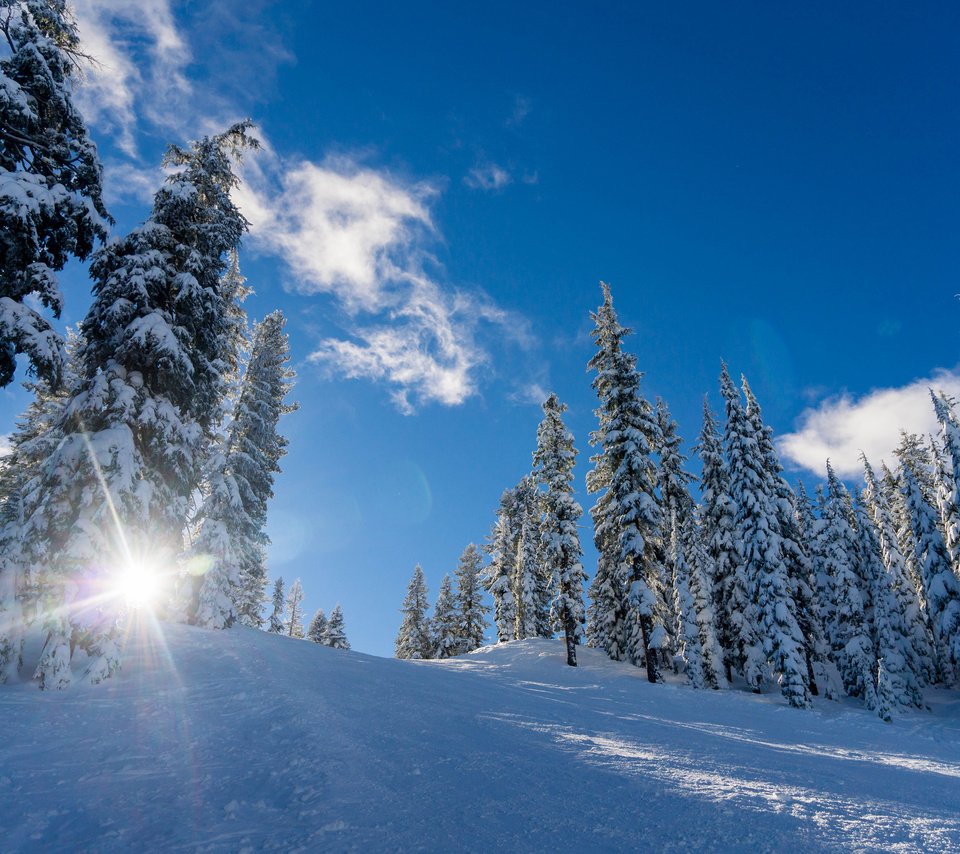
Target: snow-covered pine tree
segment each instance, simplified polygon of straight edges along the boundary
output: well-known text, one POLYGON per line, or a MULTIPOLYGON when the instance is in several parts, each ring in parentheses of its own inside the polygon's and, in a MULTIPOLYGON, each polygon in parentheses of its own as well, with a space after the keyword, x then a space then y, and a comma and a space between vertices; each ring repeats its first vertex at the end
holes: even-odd
POLYGON ((35 395, 9 439, 10 451, 0 459, 0 683, 16 677, 21 669, 24 634, 36 611, 36 579, 20 570, 26 563, 20 549, 20 531, 30 499, 30 490, 48 457, 54 452, 62 436, 58 428, 69 391, 76 382, 76 353, 79 342, 77 334, 71 331, 67 343, 68 356, 61 385, 55 390, 43 379, 23 384, 35 395))
POLYGON ((283 615, 286 603, 284 584, 282 577, 278 577, 275 582, 272 597, 272 611, 269 617, 269 621, 267 631, 271 633, 282 634, 285 632, 283 615))
POLYGON ((273 496, 274 478, 280 471, 279 461, 287 452, 288 440, 278 432, 280 417, 298 410, 299 404, 284 401, 292 387, 295 374, 290 365, 289 343, 282 311, 273 311, 253 326, 250 354, 239 389, 227 435, 226 466, 236 483, 243 513, 236 516, 232 535, 239 563, 239 586, 236 591, 236 603, 240 622, 258 628, 262 623, 261 610, 267 583, 265 551, 270 542, 266 532, 268 502, 273 496))
POLYGON ((82 116, 73 104, 72 87, 78 74, 80 47, 75 24, 64 0, 4 0, 0 5, 0 26, 8 53, 0 62, 0 387, 9 384, 14 376, 17 353, 25 354, 38 377, 55 389, 61 382, 65 356, 62 339, 36 307, 37 303, 59 317, 63 302, 56 274, 70 258, 87 259, 96 241, 105 239, 111 221, 102 202, 101 167, 95 144, 90 140, 82 116))
POLYGON ((730 476, 730 495, 736 510, 736 527, 740 541, 738 549, 742 562, 737 574, 742 576, 748 602, 741 630, 742 653, 744 658, 744 677, 754 690, 759 690, 768 663, 778 675, 782 694, 793 707, 806 707, 810 701, 803 637, 796 619, 796 606, 792 599, 777 515, 775 488, 768 474, 762 449, 763 431, 759 413, 745 410, 724 366, 720 385, 727 405, 727 446, 730 476))
MULTIPOLYGON (((798 574, 791 579, 792 589, 798 609, 798 619, 807 642, 808 665, 813 667, 812 695, 816 684, 817 693, 828 699, 836 700, 844 695, 842 680, 832 658, 832 652, 824 627, 824 614, 831 609, 826 609, 819 593, 820 589, 818 579, 822 577, 823 588, 829 596, 830 585, 823 568, 823 555, 819 554, 817 534, 822 526, 822 521, 815 516, 812 503, 802 482, 798 481, 793 503, 794 511, 795 539, 800 543, 807 558, 807 575, 802 574, 802 565, 797 566, 798 574)), ((822 493, 818 487, 818 503, 822 508, 823 500, 822 493)))
POLYGON ((544 416, 537 431, 537 448, 533 457, 534 477, 543 490, 543 519, 541 529, 543 575, 557 578, 557 590, 551 606, 552 622, 563 628, 566 644, 568 665, 576 667, 576 645, 581 641, 581 627, 585 620, 583 600, 583 586, 586 576, 581 561, 582 553, 576 524, 583 512, 573 496, 573 471, 577 454, 572 433, 568 431, 563 421, 563 414, 568 408, 552 393, 542 405, 544 416))
MULTIPOLYGON (((855 503, 860 558, 871 581, 874 607, 873 642, 877 665, 876 679, 877 687, 877 713, 884 721, 890 721, 894 711, 908 707, 923 708, 923 702, 920 684, 910 664, 909 637, 903 621, 903 617, 893 586, 893 580, 884 563, 878 533, 869 506, 869 497, 858 493, 855 503)), ((870 466, 863 455, 865 467, 870 466)))
POLYGON ((401 610, 403 617, 395 643, 395 656, 401 659, 431 659, 433 649, 429 619, 427 613, 429 605, 427 588, 422 569, 418 563, 414 569, 401 610))
POLYGON ((685 552, 685 544, 688 534, 685 526, 681 529, 677 511, 673 510, 671 514, 671 531, 669 541, 668 558, 673 573, 672 587, 675 600, 673 609, 676 621, 677 658, 680 662, 691 686, 700 689, 706 686, 706 677, 702 653, 697 608, 691 590, 690 568, 685 552))
POLYGON ((431 623, 433 646, 433 658, 444 659, 457 655, 459 646, 459 630, 460 622, 453 593, 450 575, 445 575, 442 579, 434 609, 434 616, 431 623))
POLYGON ((345 632, 345 624, 341 604, 337 603, 330 615, 323 641, 325 645, 335 649, 348 650, 351 648, 345 632))
POLYGON ((891 499, 903 500, 896 487, 896 480, 885 464, 881 462, 881 479, 876 477, 866 458, 862 456, 864 462, 866 487, 865 499, 871 509, 884 562, 891 579, 891 585, 898 602, 908 637, 907 655, 910 666, 922 686, 931 683, 936 677, 932 635, 915 579, 901 550, 901 541, 891 499))
POLYGON ((494 618, 499 642, 505 642, 516 638, 517 622, 517 605, 513 590, 513 579, 517 560, 516 547, 516 503, 514 490, 508 489, 501 495, 496 522, 485 549, 490 556, 490 562, 484 571, 483 580, 486 590, 492 595, 494 602, 494 618))
POLYGON ((693 448, 701 460, 701 516, 704 538, 712 569, 711 585, 717 639, 722 651, 726 681, 732 680, 732 670, 742 668, 739 638, 739 624, 736 619, 734 588, 739 557, 736 548, 737 543, 734 530, 735 510, 729 495, 729 473, 723 453, 722 442, 717 422, 705 397, 704 402, 704 421, 698 444, 693 448))
POLYGON ((942 392, 937 396, 931 389, 931 394, 937 418, 941 428, 942 449, 938 456, 938 464, 935 475, 937 505, 941 516, 941 522, 945 536, 945 544, 949 553, 954 574, 960 577, 960 424, 955 413, 953 401, 942 392))
MULTIPOLYGON (((683 469, 687 457, 681 453, 682 438, 677 434, 677 424, 671 417, 666 403, 658 397, 655 409, 657 425, 657 445, 654 449, 659 459, 658 480, 664 519, 672 519, 676 514, 678 531, 684 527, 693 510, 693 502, 689 494, 688 484, 696 478, 683 469)), ((670 637, 667 646, 663 649, 665 665, 672 665, 674 649, 678 651, 679 638, 675 634, 679 616, 676 611, 676 598, 674 588, 672 556, 677 553, 672 542, 666 550, 662 560, 663 574, 660 580, 660 599, 661 618, 670 637)))
POLYGON ((795 615, 802 634, 808 682, 811 694, 816 697, 819 693, 818 680, 825 683, 824 688, 828 696, 833 693, 827 672, 828 646, 821 623, 810 557, 797 523, 796 496, 782 475, 783 468, 773 441, 773 430, 763 423, 760 406, 745 379, 743 385, 746 410, 758 439, 758 447, 763 459, 773 501, 783 559, 787 569, 790 595, 795 607, 795 615))
MULTIPOLYGON (((763 499, 762 491, 765 486, 765 477, 756 437, 743 407, 739 391, 731 379, 726 364, 721 362, 720 389, 725 402, 726 421, 724 431, 724 444, 727 463, 728 491, 733 517, 732 533, 733 549, 730 557, 736 560, 726 568, 727 578, 718 573, 718 588, 727 613, 734 649, 726 651, 751 688, 758 692, 764 677, 765 660, 760 633, 760 618, 751 588, 752 577, 748 572, 747 535, 753 535, 768 518, 770 508, 763 499), (750 532, 745 526, 749 523, 750 532)), ((773 556, 779 557, 777 548, 773 556)))
POLYGON ((459 559, 455 573, 457 585, 455 600, 460 621, 459 636, 460 643, 458 654, 470 652, 482 646, 485 641, 485 631, 487 626, 486 615, 490 608, 483 602, 481 581, 482 565, 482 554, 475 544, 471 543, 465 549, 459 559))
POLYGON ((318 609, 315 614, 310 623, 307 632, 307 638, 317 644, 324 644, 325 635, 328 625, 328 621, 323 609, 318 609))
POLYGON ((42 590, 48 637, 35 675, 42 688, 63 688, 69 683, 72 652, 79 646, 87 651, 86 680, 98 683, 121 665, 116 633, 119 598, 101 595, 115 588, 114 576, 132 567, 171 566, 180 550, 192 492, 198 482, 203 448, 213 431, 224 392, 224 351, 229 345, 227 311, 220 284, 228 252, 236 247, 247 224, 229 196, 237 182, 232 167, 244 149, 256 145, 245 122, 185 148, 171 147, 164 162, 175 170, 156 194, 151 215, 146 224, 99 250, 93 260, 94 301, 82 325, 83 342, 79 355, 81 378, 65 409, 61 428, 65 438, 44 465, 37 497, 22 530, 33 564, 45 568, 42 590))
POLYGON ((857 566, 858 552, 857 535, 849 521, 848 512, 849 496, 828 460, 827 465, 827 479, 828 489, 825 500, 818 552, 824 561, 824 571, 829 579, 830 599, 834 606, 831 623, 827 627, 834 658, 847 693, 863 700, 867 708, 874 710, 878 708, 877 687, 877 662, 872 639, 865 619, 863 598, 857 566))
POLYGON ((716 622, 712 594, 712 559, 706 546, 705 535, 699 516, 694 508, 693 515, 689 517, 681 534, 681 543, 688 571, 689 585, 700 642, 700 654, 706 687, 719 688, 725 684, 723 652, 717 638, 716 622))
POLYGON ((517 537, 514 546, 516 561, 511 583, 513 600, 516 604, 516 619, 514 639, 524 639, 540 636, 546 621, 549 625, 549 616, 545 621, 541 613, 544 582, 543 578, 549 574, 549 568, 541 565, 540 553, 541 523, 541 498, 533 479, 530 475, 523 477, 513 491, 513 505, 516 516, 514 526, 517 537))
POLYGON ((914 559, 923 587, 933 637, 938 679, 949 685, 955 684, 960 676, 960 579, 954 574, 937 513, 924 495, 919 479, 909 460, 905 459, 901 469, 902 493, 909 516, 914 547, 914 559))
POLYGON ((227 459, 229 435, 223 428, 229 397, 236 397, 241 354, 245 343, 248 322, 241 303, 251 292, 239 270, 238 254, 235 248, 229 254, 229 263, 221 281, 225 314, 223 334, 222 365, 226 394, 217 419, 217 429, 203 453, 203 476, 199 487, 200 501, 189 527, 191 545, 187 551, 184 571, 178 581, 176 608, 179 617, 204 627, 221 629, 232 625, 237 618, 237 590, 240 572, 238 545, 235 534, 251 524, 240 498, 238 487, 227 459))
POLYGON ((284 632, 288 637, 299 638, 304 638, 302 601, 304 596, 300 579, 298 577, 291 586, 287 594, 285 613, 284 632))
POLYGON ((660 681, 657 657, 667 635, 657 610, 663 551, 662 513, 656 490, 656 470, 650 455, 657 440, 657 428, 651 405, 642 397, 635 357, 622 351, 622 340, 630 331, 618 323, 609 286, 602 282, 604 302, 592 316, 595 326, 592 336, 598 349, 588 366, 597 372, 592 383, 601 404, 596 411, 600 428, 590 435, 591 445, 600 448, 589 488, 602 493, 591 511, 594 520, 596 545, 601 553, 600 570, 622 574, 626 603, 603 603, 604 614, 598 618, 609 624, 608 639, 617 635, 622 622, 625 654, 633 663, 645 663, 649 682, 660 681))

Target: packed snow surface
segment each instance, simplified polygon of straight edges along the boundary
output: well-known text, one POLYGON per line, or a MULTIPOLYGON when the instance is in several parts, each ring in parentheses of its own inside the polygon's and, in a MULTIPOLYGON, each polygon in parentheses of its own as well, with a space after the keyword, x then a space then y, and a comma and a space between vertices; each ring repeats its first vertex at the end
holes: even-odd
POLYGON ((0 846, 5 851, 667 851, 960 851, 960 692, 930 691, 931 711, 901 716, 890 726, 851 703, 816 702, 814 711, 791 710, 779 696, 693 690, 683 685, 649 685, 641 671, 581 647, 579 668, 566 667, 562 641, 531 640, 489 647, 455 660, 418 662, 381 659, 242 628, 219 632, 143 622, 129 637, 124 670, 105 685, 45 693, 28 684, 0 687, 0 846))

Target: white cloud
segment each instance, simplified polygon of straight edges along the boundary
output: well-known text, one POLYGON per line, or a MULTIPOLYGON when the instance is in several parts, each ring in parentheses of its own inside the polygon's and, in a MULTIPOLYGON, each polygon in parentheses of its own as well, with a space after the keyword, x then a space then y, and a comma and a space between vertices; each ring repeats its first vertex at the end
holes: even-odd
POLYGON ((137 124, 142 117, 161 127, 181 129, 187 116, 194 114, 188 107, 192 90, 184 72, 192 56, 186 41, 177 28, 170 0, 75 0, 74 6, 82 48, 96 60, 96 65, 87 71, 86 78, 78 93, 78 99, 87 121, 112 131, 120 149, 130 156, 135 156, 137 124))
POLYGON ((9 434, 0 434, 0 457, 7 456, 12 453, 12 447, 9 434))
POLYGON ((839 476, 858 478, 863 473, 859 456, 862 450, 875 466, 882 460, 892 463, 892 451, 899 443, 901 430, 911 433, 927 434, 939 431, 930 397, 929 389, 960 397, 960 371, 938 370, 931 377, 919 379, 903 387, 878 389, 858 399, 846 394, 827 399, 818 406, 807 410, 800 417, 798 431, 780 437, 778 444, 781 454, 799 466, 822 476, 828 457, 839 476))
POLYGON ((549 391, 542 385, 536 382, 532 382, 523 385, 516 389, 508 398, 515 403, 541 406, 549 395, 549 391))
POLYGON ((477 391, 477 371, 489 358, 476 336, 481 323, 499 325, 522 345, 530 339, 527 325, 479 294, 444 288, 424 270, 431 258, 424 246, 436 236, 427 202, 437 193, 429 184, 410 182, 341 157, 315 163, 308 161, 284 162, 267 145, 264 152, 243 167, 245 181, 237 191, 237 203, 251 223, 251 244, 284 260, 293 275, 295 289, 306 294, 330 294, 344 310, 351 325, 346 338, 326 338, 309 360, 349 378, 364 378, 389 384, 395 404, 405 413, 412 413, 416 404, 435 402, 451 406, 462 403, 477 391))
POLYGON ((507 127, 517 127, 522 124, 531 111, 532 107, 531 99, 526 96, 518 94, 514 98, 512 113, 505 123, 507 127))
POLYGON ((513 179, 509 172, 495 163, 486 162, 474 166, 464 178, 464 182, 468 187, 485 191, 496 191, 511 184, 513 179))

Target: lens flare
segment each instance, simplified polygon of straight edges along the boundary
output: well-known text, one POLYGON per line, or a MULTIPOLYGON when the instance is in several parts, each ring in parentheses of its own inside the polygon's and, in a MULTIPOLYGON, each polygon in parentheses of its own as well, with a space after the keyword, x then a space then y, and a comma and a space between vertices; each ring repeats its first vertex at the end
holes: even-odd
POLYGON ((129 606, 137 608, 149 607, 157 601, 160 590, 160 579, 158 573, 148 566, 138 563, 130 563, 119 572, 116 583, 116 591, 126 602, 129 606))

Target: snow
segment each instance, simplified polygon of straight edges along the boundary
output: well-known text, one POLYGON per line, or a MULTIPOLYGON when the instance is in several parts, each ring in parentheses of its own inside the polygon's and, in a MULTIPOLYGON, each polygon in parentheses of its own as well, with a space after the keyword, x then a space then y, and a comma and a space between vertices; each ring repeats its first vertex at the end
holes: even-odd
POLYGON ((816 700, 812 710, 792 710, 779 695, 693 690, 680 684, 650 685, 643 671, 581 647, 578 668, 566 667, 563 641, 528 640, 484 648, 460 658, 418 662, 376 658, 238 627, 221 633, 173 624, 149 627, 146 618, 130 632, 122 673, 98 687, 77 686, 68 692, 39 692, 30 683, 0 688, 0 713, 5 737, 0 748, 0 835, 4 850, 191 851, 537 851, 844 850, 947 851, 960 849, 960 692, 929 691, 932 712, 904 714, 888 725, 855 704, 816 700))

